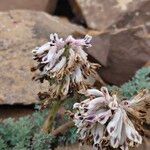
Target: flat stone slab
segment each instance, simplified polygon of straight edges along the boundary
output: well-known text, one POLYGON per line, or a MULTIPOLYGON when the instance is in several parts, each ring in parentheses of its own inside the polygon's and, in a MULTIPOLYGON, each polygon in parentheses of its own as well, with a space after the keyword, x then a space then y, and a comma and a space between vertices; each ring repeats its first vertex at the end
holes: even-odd
POLYGON ((138 15, 141 11, 139 8, 149 0, 69 0, 74 12, 79 19, 82 20, 82 19, 85 20, 86 23, 89 28, 96 29, 102 31, 106 30, 113 25, 115 26, 115 24, 121 20, 122 23, 122 21, 127 23, 133 17, 138 15), (134 11, 135 13, 135 14, 133 13, 134 11))
POLYGON ((100 74, 103 79, 108 83, 116 85, 120 85, 128 81, 134 76, 135 72, 146 64, 150 59, 150 25, 146 25, 142 25, 128 28, 123 28, 115 32, 107 32, 98 34, 93 36, 93 46, 92 48, 87 50, 90 55, 98 61, 96 62, 98 62, 104 66, 100 69, 100 74))
POLYGON ((0 66, 0 104, 24 104, 24 105, 36 103, 38 102, 37 92, 44 91, 47 89, 48 85, 46 82, 43 84, 38 83, 32 80, 33 73, 30 72, 30 69, 33 65, 32 54, 31 52, 35 47, 45 43, 49 38, 49 34, 54 32, 59 33, 60 36, 66 36, 75 32, 80 33, 81 31, 84 35, 85 31, 84 28, 70 23, 65 19, 60 18, 51 16, 43 12, 28 11, 14 10, 15 11, 0 12, 0 66))

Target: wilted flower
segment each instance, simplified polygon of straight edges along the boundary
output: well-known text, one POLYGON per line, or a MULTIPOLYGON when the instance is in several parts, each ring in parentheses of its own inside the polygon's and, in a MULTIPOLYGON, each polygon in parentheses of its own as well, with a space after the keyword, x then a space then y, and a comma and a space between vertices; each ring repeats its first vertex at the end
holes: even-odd
POLYGON ((115 94, 111 96, 108 92, 107 88, 103 87, 102 86, 101 91, 100 91, 96 89, 89 89, 85 91, 86 92, 81 91, 84 95, 88 97, 89 98, 85 100, 80 103, 75 103, 73 108, 77 110, 74 116, 74 120, 76 127, 77 125, 79 136, 80 136, 80 140, 86 142, 94 143, 94 148, 97 149, 101 149, 107 146, 110 146, 114 148, 120 148, 123 150, 128 150, 128 146, 133 146, 136 144, 141 144, 142 142, 142 138, 136 129, 133 123, 129 117, 131 115, 135 117, 136 114, 137 118, 135 119, 140 119, 140 113, 143 118, 145 116, 144 111, 138 110, 136 109, 138 104, 140 106, 142 103, 142 106, 148 105, 148 98, 150 98, 150 95, 146 94, 142 94, 143 92, 134 97, 130 100, 121 101, 115 94), (137 116, 138 113, 139 116, 137 116))
POLYGON ((65 96, 72 91, 74 86, 76 90, 85 89, 88 87, 92 84, 93 84, 90 79, 94 79, 95 74, 96 76, 96 71, 95 71, 99 66, 98 64, 92 63, 87 60, 87 53, 82 49, 87 48, 91 46, 90 42, 92 37, 87 35, 82 39, 76 39, 71 36, 68 36, 66 40, 62 40, 64 39, 58 37, 58 36, 55 32, 54 34, 50 34, 50 41, 42 46, 38 47, 34 50, 33 51, 34 59, 38 61, 38 65, 32 69, 35 70, 40 70, 40 73, 33 79, 40 80, 42 83, 44 79, 48 80, 50 84, 50 97, 55 98, 59 96, 61 97, 65 96))

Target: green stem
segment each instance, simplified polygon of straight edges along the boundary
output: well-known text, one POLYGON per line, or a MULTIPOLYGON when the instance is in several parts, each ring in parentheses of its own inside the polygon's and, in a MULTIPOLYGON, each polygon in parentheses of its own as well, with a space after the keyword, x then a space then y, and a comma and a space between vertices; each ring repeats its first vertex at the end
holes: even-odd
POLYGON ((42 128, 42 132, 43 131, 46 133, 50 133, 52 130, 54 121, 56 117, 58 111, 62 104, 63 104, 64 100, 57 100, 59 101, 56 100, 53 105, 49 112, 48 116, 42 128))

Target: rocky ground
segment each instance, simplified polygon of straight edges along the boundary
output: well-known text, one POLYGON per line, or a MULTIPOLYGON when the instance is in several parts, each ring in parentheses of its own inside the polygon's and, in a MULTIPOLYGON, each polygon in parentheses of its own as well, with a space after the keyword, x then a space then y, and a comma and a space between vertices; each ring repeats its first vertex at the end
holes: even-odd
MULTIPOLYGON (((92 61, 98 61, 102 66, 100 74, 104 81, 110 84, 120 85, 129 80, 134 75, 136 71, 144 65, 150 58, 150 44, 149 27, 148 20, 142 20, 140 25, 130 25, 130 27, 126 27, 120 28, 113 30, 112 29, 95 31, 69 22, 66 18, 62 18, 50 15, 46 13, 26 10, 12 10, 14 11, 1 12, 0 15, 1 22, 0 23, 0 58, 1 62, 0 67, 1 72, 0 73, 0 85, 2 85, 0 88, 0 104, 27 104, 25 105, 36 103, 38 100, 36 93, 46 87, 46 83, 41 85, 32 81, 31 79, 33 75, 30 71, 30 68, 33 64, 32 59, 31 50, 47 41, 49 37, 49 33, 57 32, 61 36, 66 36, 72 34, 75 36, 82 36, 88 33, 89 34, 93 35, 93 42, 92 40, 93 47, 87 51, 90 54, 92 61)), ((136 20, 133 16, 134 22, 136 22, 136 20)), ((141 15, 141 19, 143 18, 141 15)))
MULTIPOLYGON (((93 40, 92 41, 93 47, 87 50, 92 61, 96 61, 102 65, 100 72, 101 76, 105 82, 111 85, 120 85, 130 80, 137 70, 146 64, 150 59, 150 0, 109 0, 105 1, 95 0, 34 0, 24 0, 20 2, 20 0, 15 0, 11 1, 7 0, 1 0, 0 3, 0 60, 0 107, 1 113, 0 118, 4 118, 10 116, 22 116, 26 114, 26 111, 32 114, 33 108, 33 104, 38 103, 37 93, 43 90, 47 87, 47 83, 42 84, 42 85, 32 81, 33 74, 29 71, 33 64, 31 51, 36 47, 48 41, 50 32, 51 33, 57 32, 60 36, 65 37, 70 34, 79 37, 89 34, 93 36, 93 40), (18 109, 8 105, 17 105, 15 104, 26 105, 26 107, 21 107, 18 109), (29 10, 15 10, 17 9, 31 9, 29 10)), ((77 149, 76 145, 67 149, 77 149)))

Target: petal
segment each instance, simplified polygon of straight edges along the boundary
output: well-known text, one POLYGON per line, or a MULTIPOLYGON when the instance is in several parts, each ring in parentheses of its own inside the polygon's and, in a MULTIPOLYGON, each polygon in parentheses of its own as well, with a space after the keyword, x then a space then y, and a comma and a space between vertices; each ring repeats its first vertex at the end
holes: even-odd
POLYGON ((79 108, 80 104, 81 103, 76 103, 73 105, 73 109, 79 108))
POLYGON ((77 53, 80 55, 78 56, 82 58, 82 61, 83 59, 86 63, 87 59, 88 54, 84 52, 86 51, 82 50, 81 46, 80 48, 79 46, 77 53))
POLYGON ((68 63, 67 67, 69 68, 73 67, 75 58, 75 54, 74 49, 73 51, 70 47, 69 51, 69 55, 70 53, 68 63))
POLYGON ((66 44, 75 42, 75 40, 70 34, 65 41, 66 44))
POLYGON ((107 121, 111 116, 112 115, 111 110, 107 110, 109 111, 105 111, 103 112, 98 114, 97 116, 98 118, 97 119, 99 123, 104 124, 107 122, 107 121))
POLYGON ((86 93, 82 93, 86 95, 84 96, 92 96, 90 95, 97 96, 104 96, 102 92, 96 89, 88 89, 84 92, 86 93))
POLYGON ((47 63, 51 61, 52 61, 53 58, 56 52, 57 48, 55 46, 51 48, 46 56, 42 58, 42 62, 40 63, 47 63))
POLYGON ((65 49, 63 48, 61 49, 56 53, 55 58, 57 59, 64 53, 65 49))
POLYGON ((38 55, 39 55, 45 52, 45 51, 50 49, 50 43, 48 41, 47 43, 43 45, 37 49, 33 50, 32 53, 38 55))
POLYGON ((119 141, 118 137, 111 137, 110 140, 110 145, 114 148, 118 148, 119 146, 119 141))
POLYGON ((81 71, 80 67, 77 67, 75 71, 75 82, 78 83, 82 82, 83 80, 82 72, 81 71))
POLYGON ((125 122, 125 124, 126 136, 131 140, 137 143, 141 144, 142 142, 142 138, 139 134, 135 129, 134 125, 133 124, 126 115, 125 122))
POLYGON ((127 143, 124 143, 121 147, 120 145, 120 149, 123 150, 129 150, 127 143))
POLYGON ((105 104, 105 98, 103 97, 99 97, 92 99, 89 103, 87 108, 89 109, 93 109, 94 108, 99 107, 103 104, 105 104))
POLYGON ((70 77, 68 76, 65 77, 66 82, 61 90, 61 91, 63 95, 67 95, 69 90, 70 81, 70 77))
POLYGON ((102 87, 101 90, 104 95, 105 96, 107 101, 110 101, 111 99, 111 97, 109 93, 107 88, 106 87, 102 87))
POLYGON ((55 66, 50 72, 55 73, 53 72, 57 72, 63 68, 66 63, 66 57, 64 55, 62 58, 55 66))
POLYGON ((85 43, 90 43, 92 39, 92 36, 88 35, 87 34, 84 38, 84 40, 87 42, 85 43))
POLYGON ((100 144, 100 142, 103 136, 104 130, 104 126, 103 126, 100 124, 96 124, 95 126, 91 131, 93 135, 94 139, 94 144, 100 144))
POLYGON ((122 109, 117 109, 115 112, 113 119, 110 121, 107 127, 107 130, 110 136, 112 136, 116 130, 117 128, 118 123, 120 120, 120 116, 122 115, 121 110, 122 109))
POLYGON ((90 115, 84 118, 86 122, 91 123, 95 123, 96 119, 96 115, 92 114, 94 115, 90 115))
POLYGON ((113 110, 119 109, 118 108, 119 104, 118 103, 116 95, 113 95, 112 98, 112 100, 109 104, 109 108, 113 110))
MULTIPOLYGON (((119 118, 117 121, 116 119, 116 123, 115 127, 114 132, 113 131, 110 135, 110 143, 113 148, 118 148, 121 143, 122 138, 123 124, 123 115, 124 115, 122 111, 122 109, 119 109, 118 113, 120 113, 120 116, 118 116, 119 118)), ((115 117, 114 115, 114 117, 113 120, 115 117)), ((111 126, 110 129, 111 131, 111 126)))

